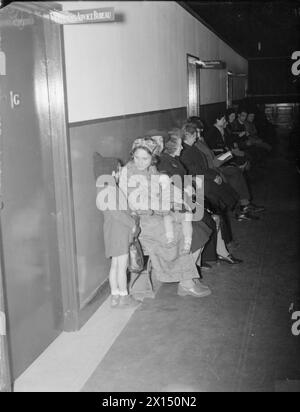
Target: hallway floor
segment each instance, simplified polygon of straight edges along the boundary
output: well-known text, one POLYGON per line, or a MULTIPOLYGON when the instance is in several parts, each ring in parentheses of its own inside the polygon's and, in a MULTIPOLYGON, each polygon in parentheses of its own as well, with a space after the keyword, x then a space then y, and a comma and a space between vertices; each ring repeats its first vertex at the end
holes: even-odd
MULTIPOLYGON (((300 310, 299 281, 299 177, 294 166, 287 158, 274 156, 266 166, 263 179, 259 178, 254 185, 255 203, 265 205, 268 211, 260 215, 261 220, 252 222, 233 222, 234 234, 240 245, 232 254, 244 260, 244 264, 232 267, 225 264, 215 265, 211 271, 204 273, 204 280, 212 290, 212 295, 204 298, 177 297, 177 284, 163 284, 154 299, 145 299, 140 307, 128 314, 113 309, 107 310, 108 323, 112 324, 112 318, 117 322, 122 318, 125 322, 112 339, 109 347, 103 348, 101 335, 107 335, 99 314, 95 313, 94 329, 89 338, 94 339, 93 351, 98 351, 98 361, 91 366, 79 390, 86 392, 110 392, 193 391, 197 392, 218 391, 300 391, 300 337, 292 334, 292 312, 300 310)), ((27 387, 20 385, 16 390, 37 391, 33 380, 27 379, 27 387)), ((69 352, 72 339, 76 341, 76 334, 67 334, 69 352)), ((72 361, 71 357, 68 362, 71 368, 72 361)), ((82 353, 86 352, 80 343, 82 353)), ((55 389, 49 385, 48 390, 55 389)))

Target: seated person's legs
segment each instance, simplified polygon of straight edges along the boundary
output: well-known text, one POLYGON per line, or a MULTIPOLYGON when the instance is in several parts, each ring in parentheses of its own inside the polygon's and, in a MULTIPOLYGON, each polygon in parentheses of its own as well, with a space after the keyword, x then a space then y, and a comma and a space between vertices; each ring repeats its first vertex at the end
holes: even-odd
POLYGON ((217 228, 217 244, 216 249, 219 262, 220 261, 224 261, 227 263, 231 264, 235 264, 242 263, 242 260, 236 258, 230 254, 223 239, 221 230, 220 217, 217 215, 213 215, 213 219, 215 220, 217 228))
POLYGON ((180 214, 184 217, 182 219, 181 217, 181 222, 182 230, 184 238, 184 247, 182 252, 185 253, 189 253, 190 251, 192 240, 193 229, 192 224, 192 217, 193 217, 192 213, 183 213, 185 214, 180 214))

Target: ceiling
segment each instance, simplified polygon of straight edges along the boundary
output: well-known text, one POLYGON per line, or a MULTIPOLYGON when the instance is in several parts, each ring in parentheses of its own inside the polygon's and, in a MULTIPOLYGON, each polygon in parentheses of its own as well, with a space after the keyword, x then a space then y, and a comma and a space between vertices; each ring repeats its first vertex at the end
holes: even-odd
POLYGON ((178 2, 197 15, 219 35, 225 41, 247 58, 274 57, 278 58, 285 57, 290 57, 293 51, 300 50, 299 40, 300 34, 300 1, 292 1, 221 1, 190 1, 178 2))

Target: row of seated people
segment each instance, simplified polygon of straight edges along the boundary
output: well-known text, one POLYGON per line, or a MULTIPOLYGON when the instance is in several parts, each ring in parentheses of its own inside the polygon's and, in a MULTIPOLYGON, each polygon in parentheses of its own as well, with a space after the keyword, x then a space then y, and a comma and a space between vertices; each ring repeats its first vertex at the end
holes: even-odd
MULTIPOLYGON (((191 117, 183 126, 181 130, 175 128, 168 133, 174 140, 174 136, 180 137, 182 141, 182 151, 176 156, 188 175, 203 175, 205 183, 205 203, 206 211, 210 211, 214 216, 218 216, 221 222, 221 234, 226 243, 232 243, 232 233, 228 211, 239 221, 249 221, 258 219, 257 213, 265 211, 265 207, 256 205, 252 201, 245 174, 252 164, 253 150, 249 154, 248 148, 256 147, 259 153, 261 147, 264 152, 272 150, 270 146, 266 149, 263 142, 257 135, 251 134, 241 127, 247 114, 243 109, 238 114, 237 120, 233 110, 217 114, 214 125, 209 129, 205 136, 202 135, 204 124, 199 117, 191 117), (231 131, 239 129, 238 134, 231 131)), ((207 244, 202 255, 202 269, 210 266, 206 261, 216 261, 207 244), (206 250, 210 251, 207 256, 206 250)), ((166 167, 166 158, 169 154, 168 143, 157 167, 162 172, 166 167)), ((227 252, 226 257, 217 253, 217 260, 221 259, 233 264, 242 262, 235 258, 227 252)), ((249 122, 253 121, 253 117, 249 122)))
MULTIPOLYGON (((156 277, 162 282, 178 282, 178 296, 204 297, 211 294, 211 290, 202 282, 202 270, 211 268, 210 263, 221 261, 231 265, 239 264, 243 261, 230 254, 230 244, 233 240, 230 219, 230 214, 240 222, 249 221, 258 219, 257 213, 264 211, 264 207, 255 205, 252 201, 244 174, 249 167, 254 154, 248 151, 254 144, 254 138, 244 130, 229 135, 228 129, 230 113, 219 113, 214 124, 204 138, 202 134, 203 124, 199 118, 194 117, 187 120, 181 128, 174 128, 167 132, 153 131, 133 141, 130 160, 115 173, 116 185, 129 207, 127 211, 122 210, 106 210, 102 204, 104 198, 99 190, 97 197, 97 207, 104 212, 104 234, 106 254, 107 258, 113 258, 109 275, 113 307, 124 307, 140 304, 128 294, 125 284, 130 238, 138 235, 144 250, 150 257, 156 277), (153 203, 171 188, 170 208, 166 211, 151 208, 153 203), (147 207, 141 207, 141 202, 137 202, 136 191, 138 181, 139 199, 143 197, 147 200, 147 207), (201 207, 201 218, 195 218, 198 210, 195 204, 201 207), (158 177, 158 186, 153 185, 151 180, 154 176, 158 177), (204 180, 204 186, 196 182, 199 176, 204 180), (187 176, 192 178, 190 186, 184 181, 187 176), (204 196, 197 198, 198 190, 204 196), (248 144, 247 139, 253 143, 248 144)), ((261 144, 257 137, 256 143, 261 144)))

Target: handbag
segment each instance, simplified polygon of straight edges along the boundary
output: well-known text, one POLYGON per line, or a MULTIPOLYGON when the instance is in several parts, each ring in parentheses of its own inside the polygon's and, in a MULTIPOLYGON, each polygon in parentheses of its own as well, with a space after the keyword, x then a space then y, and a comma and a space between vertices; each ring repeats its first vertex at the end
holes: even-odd
MULTIPOLYGON (((143 271, 144 267, 144 256, 142 248, 140 243, 138 239, 138 236, 141 230, 140 229, 140 218, 135 212, 131 211, 130 216, 135 220, 135 224, 137 228, 138 229, 133 237, 133 239, 131 242, 130 241, 128 255, 129 253, 128 266, 128 271, 132 273, 139 273, 143 271)), ((130 211, 130 207, 128 203, 128 207, 130 211)))
POLYGON ((139 273, 143 271, 144 267, 144 256, 142 248, 139 240, 138 239, 139 234, 141 230, 140 229, 140 219, 138 215, 134 213, 131 214, 131 215, 135 221, 135 224, 137 229, 134 236, 133 235, 133 239, 129 245, 129 257, 128 270, 132 273, 139 273))
POLYGON ((129 257, 128 270, 132 273, 139 273, 143 271, 144 267, 144 257, 142 248, 140 243, 137 237, 134 237, 132 241, 129 246, 129 257))

